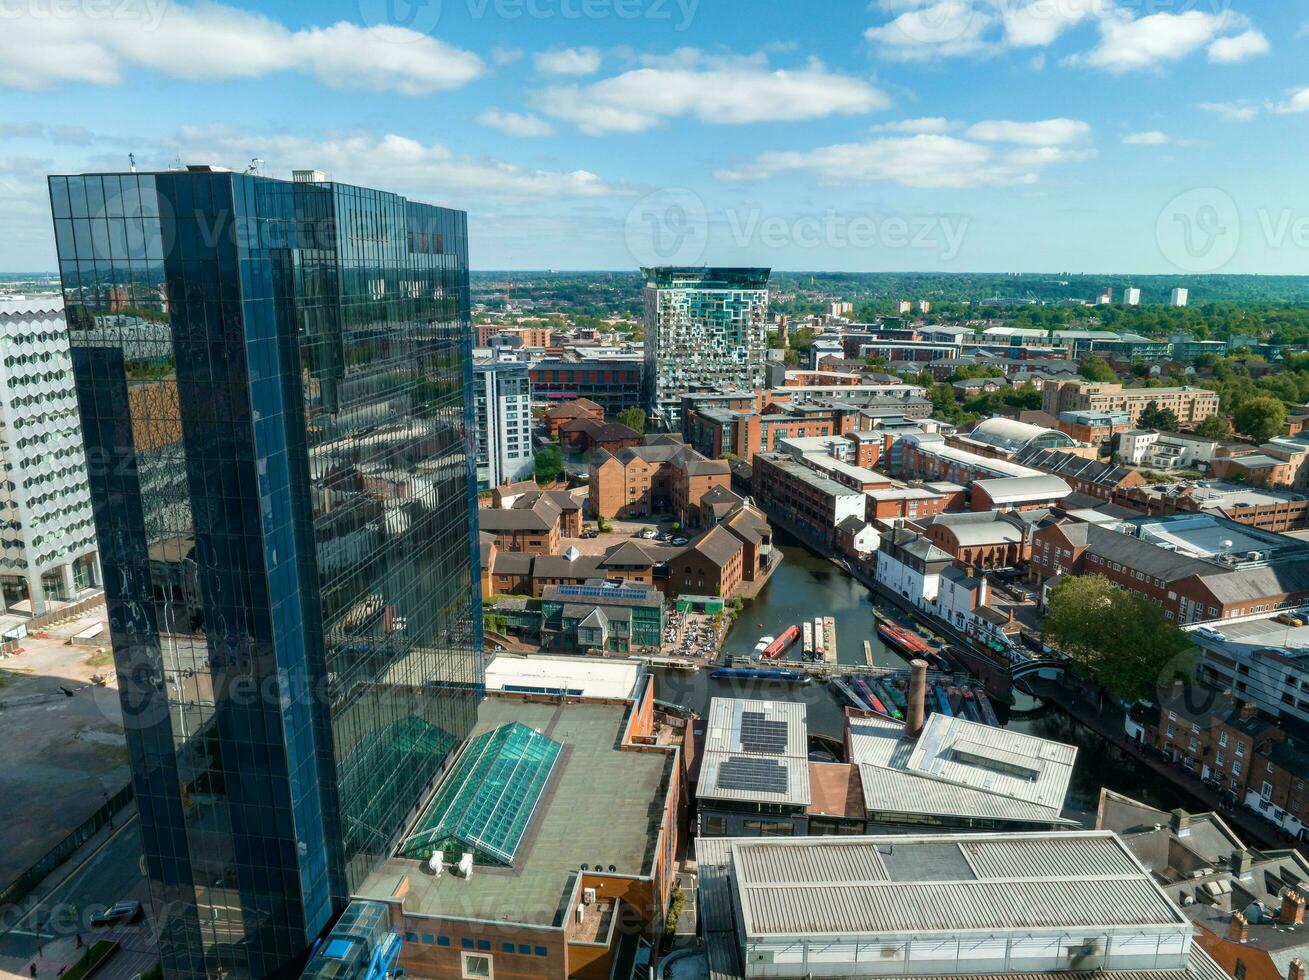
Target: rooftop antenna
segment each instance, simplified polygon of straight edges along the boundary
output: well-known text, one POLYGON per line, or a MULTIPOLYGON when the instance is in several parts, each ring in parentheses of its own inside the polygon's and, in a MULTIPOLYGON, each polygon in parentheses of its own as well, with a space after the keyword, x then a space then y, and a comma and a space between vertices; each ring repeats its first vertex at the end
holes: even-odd
POLYGON ((133 152, 129 152, 129 169, 131 173, 137 173, 135 157, 133 152))

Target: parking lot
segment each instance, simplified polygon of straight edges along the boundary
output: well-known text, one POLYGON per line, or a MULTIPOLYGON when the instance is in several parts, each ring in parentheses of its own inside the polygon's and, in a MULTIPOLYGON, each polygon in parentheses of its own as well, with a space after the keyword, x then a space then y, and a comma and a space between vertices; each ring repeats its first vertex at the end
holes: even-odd
MULTIPOLYGON (((661 520, 652 518, 644 520, 609 520, 610 530, 588 538, 564 538, 560 547, 576 547, 583 555, 601 555, 616 545, 629 540, 664 546, 672 546, 672 540, 690 541, 690 535, 682 535, 673 529, 676 523, 673 518, 667 517, 661 520), (655 532, 653 537, 642 537, 641 533, 646 530, 655 532), (664 535, 663 539, 659 538, 660 533, 664 535)), ((595 520, 586 520, 585 526, 593 531, 597 528, 595 520)))
POLYGON ((22 806, 0 831, 0 884, 6 883, 38 859, 129 781, 129 767, 106 627, 95 646, 71 645, 69 639, 107 621, 103 605, 78 618, 47 628, 45 639, 32 634, 17 643, 23 652, 0 658, 0 741, 5 745, 6 759, 0 770, 0 798, 22 806), (96 674, 106 678, 104 687, 91 682, 96 674))

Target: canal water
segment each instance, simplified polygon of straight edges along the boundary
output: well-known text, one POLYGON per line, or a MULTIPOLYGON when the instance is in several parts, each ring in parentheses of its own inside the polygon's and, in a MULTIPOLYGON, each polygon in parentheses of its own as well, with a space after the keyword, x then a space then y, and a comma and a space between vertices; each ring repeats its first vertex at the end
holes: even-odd
MULTIPOLYGON (((785 559, 756 599, 748 601, 725 640, 722 649, 734 655, 750 656, 761 635, 777 635, 788 626, 822 615, 836 619, 838 661, 845 664, 865 664, 863 641, 870 640, 876 666, 907 668, 906 660, 876 637, 873 610, 877 604, 871 591, 827 560, 809 551, 795 538, 775 528, 775 542, 785 553, 785 559)), ((1180 806, 1195 812, 1205 807, 1179 787, 1174 786, 1059 709, 1019 694, 1012 711, 997 703, 997 713, 1010 729, 1078 746, 1079 752, 1065 811, 1066 816, 1092 826, 1102 785, 1168 811, 1180 806)), ((806 703, 810 731, 840 738, 843 727, 843 709, 825 684, 791 685, 745 680, 714 680, 707 669, 694 673, 656 668, 656 697, 705 715, 712 697, 756 698, 806 703)))

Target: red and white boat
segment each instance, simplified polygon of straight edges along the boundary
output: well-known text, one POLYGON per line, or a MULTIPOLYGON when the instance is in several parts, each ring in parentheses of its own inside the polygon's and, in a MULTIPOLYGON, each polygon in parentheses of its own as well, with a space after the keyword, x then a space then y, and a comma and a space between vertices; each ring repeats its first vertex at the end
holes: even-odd
POLYGON ((801 637, 800 627, 792 625, 785 630, 768 645, 764 648, 763 655, 765 659, 774 659, 779 657, 793 644, 801 637))

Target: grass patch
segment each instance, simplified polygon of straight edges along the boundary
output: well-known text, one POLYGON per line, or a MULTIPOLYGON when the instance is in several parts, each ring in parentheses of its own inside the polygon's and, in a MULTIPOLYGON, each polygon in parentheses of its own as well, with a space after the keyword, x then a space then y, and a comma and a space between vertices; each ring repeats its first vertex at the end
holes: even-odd
POLYGON ((97 668, 111 666, 115 663, 112 649, 108 649, 103 652, 99 652, 92 654, 86 658, 84 662, 86 666, 97 668))
POLYGON ((118 942, 110 940, 97 940, 87 950, 83 957, 64 973, 62 980, 78 980, 91 974, 111 956, 116 952, 119 946, 118 942))
POLYGON ((30 669, 0 669, 0 690, 5 689, 25 677, 30 676, 31 673, 30 669))

